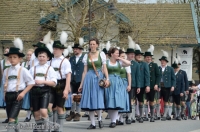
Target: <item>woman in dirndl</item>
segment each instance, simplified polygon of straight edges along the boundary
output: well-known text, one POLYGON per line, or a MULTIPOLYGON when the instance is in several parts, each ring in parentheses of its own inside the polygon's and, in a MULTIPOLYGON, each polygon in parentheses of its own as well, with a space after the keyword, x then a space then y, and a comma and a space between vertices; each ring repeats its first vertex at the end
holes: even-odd
POLYGON ((106 60, 106 56, 104 52, 101 52, 97 50, 99 46, 99 42, 98 39, 94 38, 89 41, 89 47, 90 52, 84 56, 83 60, 84 66, 84 70, 82 76, 82 80, 79 88, 79 92, 83 91, 82 92, 82 96, 80 105, 82 110, 89 111, 90 121, 91 119, 91 125, 86 129, 96 129, 94 113, 94 111, 96 111, 98 115, 98 118, 99 128, 102 128, 103 126, 102 119, 101 121, 102 110, 105 109, 104 102, 104 88, 100 87, 99 84, 99 80, 104 78, 104 76, 105 74, 105 87, 107 87, 109 83, 108 72, 107 73, 106 60), (96 68, 97 74, 98 72, 99 78, 96 74, 92 64, 91 61, 93 62, 96 68), (101 70, 102 68, 103 72, 101 70))
MULTIPOLYGON (((1 81, 0 94, 0 108, 5 108, 6 106, 6 104, 4 100, 4 84, 2 83, 2 79, 1 81)), ((5 69, 11 66, 10 62, 8 60, 6 56, 5 59, 1 60, 1 78, 3 75, 3 73, 5 69)), ((4 53, 5 54, 7 54, 9 52, 9 48, 7 48, 9 47, 5 48, 4 53)), ((7 119, 1 123, 8 123, 9 119, 8 121, 8 116, 7 114, 7 119)))
MULTIPOLYGON (((29 122, 31 120, 31 116, 32 114, 30 108, 30 94, 28 91, 24 97, 22 107, 22 109, 27 110, 27 114, 25 119, 24 122, 29 122)), ((28 49, 27 53, 26 54, 26 61, 22 62, 21 66, 25 67, 28 71, 30 68, 30 60, 32 55, 34 51, 33 49, 28 49)))
MULTIPOLYGON (((131 71, 130 66, 126 67, 122 67, 120 72, 120 76, 122 80, 123 84, 124 91, 123 92, 123 99, 121 100, 124 100, 123 107, 124 109, 119 111, 118 120, 117 125, 122 125, 124 124, 123 119, 123 113, 126 113, 130 111, 129 96, 128 92, 131 90, 131 71)), ((119 52, 119 54, 120 58, 125 59, 126 59, 126 56, 124 51, 120 49, 119 52)))
POLYGON ((119 52, 118 48, 110 48, 108 55, 110 56, 110 60, 107 60, 107 65, 109 77, 110 85, 109 87, 105 89, 105 107, 108 111, 109 117, 110 115, 111 122, 109 126, 110 128, 114 128, 116 125, 116 121, 118 117, 118 111, 121 110, 127 109, 124 104, 125 104, 125 100, 124 93, 127 91, 125 90, 123 82, 120 76, 121 68, 123 67, 127 67, 131 65, 130 61, 124 59, 119 57, 119 52))

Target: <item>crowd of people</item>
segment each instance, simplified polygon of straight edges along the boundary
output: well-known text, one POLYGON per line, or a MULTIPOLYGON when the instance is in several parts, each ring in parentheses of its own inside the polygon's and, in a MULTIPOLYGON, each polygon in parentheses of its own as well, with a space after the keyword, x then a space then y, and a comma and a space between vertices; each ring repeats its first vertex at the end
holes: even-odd
MULTIPOLYGON (((17 118, 21 109, 27 110, 27 115, 24 122, 29 122, 32 114, 36 124, 39 125, 53 123, 59 124, 58 128, 52 131, 64 132, 63 125, 63 121, 80 121, 81 114, 81 110, 86 112, 83 116, 88 118, 91 122, 87 129, 96 129, 95 118, 96 114, 98 117, 98 127, 103 129, 104 125, 102 119, 102 112, 107 112, 107 119, 111 119, 109 127, 113 128, 119 125, 135 123, 136 119, 140 123, 147 121, 154 122, 161 119, 163 121, 174 119, 179 121, 186 118, 185 111, 187 104, 188 110, 188 117, 191 118, 190 103, 193 98, 192 89, 190 89, 186 72, 180 69, 180 59, 175 57, 171 67, 168 63, 168 53, 163 50, 163 55, 160 59, 160 66, 153 62, 153 54, 154 48, 153 44, 145 53, 142 53, 140 46, 134 42, 130 36, 128 38, 128 47, 126 51, 117 47, 111 47, 109 41, 102 51, 97 50, 100 44, 98 39, 94 38, 89 41, 89 53, 82 53, 84 41, 81 37, 78 42, 73 45, 73 55, 69 56, 69 52, 65 46, 67 42, 67 33, 62 31, 60 39, 52 42, 49 38, 51 38, 49 33, 39 42, 33 45, 34 49, 27 50, 26 61, 21 62, 25 56, 23 53, 23 44, 20 38, 14 39, 14 47, 6 48, 4 54, 5 58, 1 62, 1 66, 2 78, 0 96, 0 106, 6 109, 7 119, 3 123, 8 123, 8 126, 15 126, 19 123, 17 118), (162 116, 160 112, 161 106, 161 98, 164 102, 164 112, 162 116), (172 117, 172 112, 174 116, 172 117)), ((21 131, 16 128, 18 130, 8 129, 8 132, 17 131, 21 131)), ((51 131, 48 129, 43 129, 42 131, 51 131)), ((34 132, 40 131, 34 128, 34 132)), ((196 88, 193 83, 192 88, 196 88)))

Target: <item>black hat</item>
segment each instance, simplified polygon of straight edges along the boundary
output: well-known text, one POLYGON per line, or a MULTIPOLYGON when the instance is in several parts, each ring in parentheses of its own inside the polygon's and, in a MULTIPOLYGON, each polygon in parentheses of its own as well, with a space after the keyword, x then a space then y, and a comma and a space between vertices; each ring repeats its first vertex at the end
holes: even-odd
POLYGON ((22 53, 21 53, 19 48, 14 47, 10 47, 9 51, 6 55, 5 53, 4 56, 9 56, 11 54, 16 54, 20 57, 24 57, 25 55, 22 53))
POLYGON ((154 56, 150 53, 152 52, 146 52, 145 51, 144 56, 154 56))
POLYGON ((179 65, 174 62, 172 65, 172 67, 175 69, 180 67, 177 66, 179 65))
POLYGON ((44 46, 42 45, 46 45, 40 42, 39 42, 36 44, 31 45, 34 47, 39 47, 37 48, 42 47, 44 46))
POLYGON ((135 54, 137 55, 141 54, 142 55, 145 53, 143 53, 139 50, 135 50, 135 54))
POLYGON ((168 61, 166 56, 163 56, 158 60, 162 61, 160 60, 165 60, 167 63, 168 61))
POLYGON ((128 53, 126 54, 131 53, 135 53, 135 50, 132 48, 127 48, 127 51, 124 53, 128 53))
POLYGON ((102 51, 106 54, 108 54, 108 52, 105 47, 102 51))
POLYGON ((83 48, 80 44, 76 43, 78 44, 73 44, 75 45, 71 48, 77 48, 83 50, 83 48))
POLYGON ((49 58, 50 61, 52 58, 52 54, 46 46, 45 45, 42 47, 40 47, 35 50, 35 52, 34 52, 36 57, 38 57, 38 53, 42 51, 47 53, 47 54, 49 58))
POLYGON ((63 44, 62 45, 60 41, 54 41, 53 45, 53 49, 54 48, 66 49, 66 48, 63 44))

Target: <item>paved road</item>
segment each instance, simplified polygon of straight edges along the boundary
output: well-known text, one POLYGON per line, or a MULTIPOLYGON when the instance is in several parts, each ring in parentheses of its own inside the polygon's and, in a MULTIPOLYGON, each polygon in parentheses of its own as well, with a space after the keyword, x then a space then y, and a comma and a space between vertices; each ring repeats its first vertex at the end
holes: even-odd
MULTIPOLYGON (((97 127, 97 129, 93 131, 98 132, 103 132, 101 131, 111 132, 200 132, 200 120, 174 121, 157 121, 154 123, 149 122, 139 123, 137 122, 133 124, 129 125, 118 126, 115 128, 110 128, 108 127, 110 122, 110 120, 103 120, 105 126, 102 130, 97 127)), ((64 132, 87 132, 90 131, 86 129, 90 124, 90 122, 86 119, 88 118, 82 118, 80 122, 72 122, 74 121, 64 123, 64 132)), ((0 132, 6 132, 5 126, 4 126, 5 124, 0 123, 0 132)), ((19 120, 22 124, 24 119, 24 118, 20 117, 19 120)), ((33 132, 30 130, 23 130, 20 132, 33 132)), ((2 122, 4 119, 5 118, 0 118, 0 122, 2 122)), ((32 124, 34 121, 35 120, 31 120, 32 124)), ((97 122, 96 120, 96 125, 98 126, 97 122)))

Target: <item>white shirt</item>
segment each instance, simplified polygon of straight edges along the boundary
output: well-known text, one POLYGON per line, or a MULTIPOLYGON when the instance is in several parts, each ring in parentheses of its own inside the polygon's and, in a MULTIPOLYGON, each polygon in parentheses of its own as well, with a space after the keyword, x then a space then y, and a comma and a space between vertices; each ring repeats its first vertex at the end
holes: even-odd
POLYGON ((125 67, 127 73, 131 73, 131 69, 129 65, 128 67, 125 67))
POLYGON ((76 63, 77 63, 79 59, 82 55, 81 53, 79 56, 76 56, 76 63))
MULTIPOLYGON (((36 75, 38 73, 46 74, 46 71, 47 72, 47 77, 46 80, 49 81, 54 81, 57 85, 57 76, 55 70, 54 71, 53 67, 50 66, 46 63, 47 64, 41 65, 38 64, 36 67, 36 73, 35 71, 36 75), (48 73, 47 70, 49 66, 49 71, 48 69, 48 73)), ((40 77, 42 76, 35 76, 35 80, 45 80, 45 78, 44 76, 40 77)), ((30 70, 30 72, 33 78, 34 78, 34 68, 33 66, 30 70)), ((45 86, 43 84, 41 85, 35 85, 38 86, 45 86)))
MULTIPOLYGON (((4 60, 1 60, 1 70, 3 71, 4 66, 3 62, 4 64, 4 60)), ((12 64, 6 64, 6 60, 5 62, 5 66, 10 66, 12 64)))
POLYGON ((33 67, 39 64, 39 62, 37 58, 34 53, 31 55, 30 63, 30 67, 33 67))
MULTIPOLYGON (((61 69, 62 79, 65 79, 67 74, 72 72, 71 69, 71 65, 68 59, 67 59, 63 56, 62 56, 58 58, 54 58, 53 57, 52 62, 51 61, 49 62, 53 68, 59 68, 62 60, 65 58, 66 59, 62 62, 61 69)), ((58 71, 54 71, 56 72, 56 76, 59 81, 61 78, 61 74, 60 76, 59 69, 58 71)))
MULTIPOLYGON (((30 85, 35 84, 35 82, 33 78, 29 72, 26 68, 22 67, 20 75, 20 83, 18 87, 18 91, 23 90, 26 88, 26 85, 30 85)), ((9 68, 5 69, 3 76, 3 86, 5 85, 7 73, 7 70, 9 70, 8 73, 8 77, 11 76, 18 76, 18 72, 21 66, 20 65, 20 64, 15 65, 17 66, 12 66, 9 68)), ((17 79, 8 79, 7 92, 15 92, 16 90, 17 79)))
MULTIPOLYGON (((104 52, 100 52, 100 57, 102 61, 102 64, 106 64, 106 56, 104 52)), ((85 64, 83 65, 87 65, 88 54, 85 54, 83 58, 83 61, 81 61, 85 64)), ((93 61, 98 61, 98 58, 94 58, 96 59, 93 59, 93 61)), ((92 62, 90 60, 89 58, 89 62, 92 62)))
POLYGON ((166 67, 167 67, 167 65, 164 67, 161 66, 162 70, 162 72, 164 72, 166 67))

